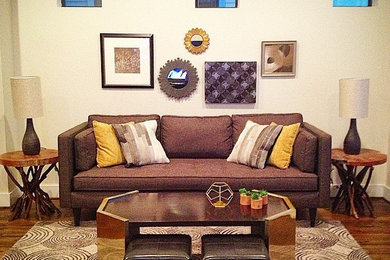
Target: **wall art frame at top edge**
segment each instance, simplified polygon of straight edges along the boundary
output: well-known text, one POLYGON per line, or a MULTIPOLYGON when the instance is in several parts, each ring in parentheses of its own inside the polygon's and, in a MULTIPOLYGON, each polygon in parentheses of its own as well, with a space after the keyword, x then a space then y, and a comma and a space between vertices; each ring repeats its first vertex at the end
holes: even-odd
POLYGON ((195 0, 195 7, 198 8, 237 8, 238 6, 238 0, 195 0))
POLYGON ((371 7, 372 5, 372 0, 333 0, 333 7, 371 7))
POLYGON ((297 45, 297 41, 262 41, 261 74, 262 77, 295 77, 296 73, 296 67, 297 45))
POLYGON ((102 7, 102 0, 61 0, 61 7, 102 7))
POLYGON ((102 88, 154 88, 154 63, 153 40, 153 34, 135 34, 113 33, 100 33, 101 60, 102 88))

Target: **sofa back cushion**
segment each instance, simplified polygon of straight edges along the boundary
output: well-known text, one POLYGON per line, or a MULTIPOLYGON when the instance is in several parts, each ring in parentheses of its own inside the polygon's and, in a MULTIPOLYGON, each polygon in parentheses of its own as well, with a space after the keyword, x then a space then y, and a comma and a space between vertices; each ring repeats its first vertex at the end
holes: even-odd
POLYGON ((233 145, 237 142, 239 136, 243 130, 247 121, 250 120, 261 125, 268 125, 273 122, 280 125, 288 125, 298 123, 303 123, 303 116, 299 113, 277 114, 267 113, 269 114, 238 114, 232 115, 233 133, 233 145))
POLYGON ((313 172, 316 170, 317 156, 318 138, 304 128, 301 127, 297 136, 294 144, 292 157, 292 161, 297 167, 299 169, 304 172, 313 172))
POLYGON ((231 151, 233 146, 232 139, 232 124, 230 116, 187 117, 179 116, 172 116, 168 115, 161 118, 161 141, 168 158, 227 158, 231 151))
POLYGON ((75 160, 75 166, 76 170, 81 171, 89 170, 91 168, 96 164, 97 146, 94 133, 93 128, 87 128, 87 129, 77 134, 74 138, 75 160))
POLYGON ((129 122, 133 122, 136 123, 151 120, 156 120, 157 122, 157 127, 156 136, 159 141, 160 139, 160 116, 156 114, 144 115, 106 115, 92 114, 94 115, 89 115, 88 120, 88 127, 93 127, 92 123, 94 120, 100 122, 108 124, 121 124, 129 122))

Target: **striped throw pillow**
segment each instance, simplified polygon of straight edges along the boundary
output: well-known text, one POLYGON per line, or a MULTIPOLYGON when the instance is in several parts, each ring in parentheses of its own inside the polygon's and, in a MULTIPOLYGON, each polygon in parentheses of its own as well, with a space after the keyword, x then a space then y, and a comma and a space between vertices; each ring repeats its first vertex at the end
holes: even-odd
POLYGON ((126 167, 130 167, 132 165, 140 166, 142 165, 158 163, 169 163, 169 159, 168 159, 164 150, 161 144, 157 139, 155 134, 157 127, 157 120, 149 120, 137 124, 129 125, 113 124, 114 129, 121 147, 122 151, 126 161, 126 167))
POLYGON ((283 127, 280 125, 260 125, 249 120, 248 120, 246 124, 244 129, 240 135, 237 142, 234 147, 231 153, 227 159, 227 161, 247 165, 256 168, 264 169, 269 150, 270 150, 283 127))

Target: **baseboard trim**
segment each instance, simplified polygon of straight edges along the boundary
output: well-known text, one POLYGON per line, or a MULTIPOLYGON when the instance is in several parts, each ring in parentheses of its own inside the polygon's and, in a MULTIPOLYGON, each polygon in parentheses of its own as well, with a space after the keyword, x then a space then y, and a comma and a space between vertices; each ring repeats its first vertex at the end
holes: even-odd
MULTIPOLYGON (((387 200, 390 201, 390 188, 383 184, 370 184, 367 189, 367 192, 370 197, 383 197, 387 200), (386 195, 387 193, 387 197, 386 199, 386 195)), ((337 195, 338 189, 340 185, 338 184, 331 184, 330 191, 330 193, 331 197, 335 197, 337 195)))
POLYGON ((4 192, 0 193, 0 207, 10 207, 11 204, 10 195, 12 193, 8 192, 4 192))
POLYGON ((390 187, 388 186, 384 186, 384 196, 383 196, 385 200, 388 200, 386 201, 390 202, 390 187))
MULTIPOLYGON (((22 193, 21 192, 17 187, 13 191, 0 193, 0 207, 9 207, 20 197, 22 193)), ((43 184, 39 187, 48 194, 50 198, 59 198, 59 185, 57 184, 43 184)))
POLYGON ((2 193, 0 193, 0 207, 10 207, 16 201, 19 196, 20 198, 21 193, 19 189, 18 188, 14 188, 14 190, 10 192, 2 193))
POLYGON ((41 184, 41 189, 47 193, 48 193, 49 197, 52 198, 59 198, 59 185, 57 184, 41 184))

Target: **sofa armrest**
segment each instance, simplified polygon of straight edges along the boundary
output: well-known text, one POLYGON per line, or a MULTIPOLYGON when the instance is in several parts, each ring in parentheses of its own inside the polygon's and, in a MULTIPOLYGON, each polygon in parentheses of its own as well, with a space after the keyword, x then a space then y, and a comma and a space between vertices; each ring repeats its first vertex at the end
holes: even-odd
POLYGON ((330 202, 330 184, 331 162, 331 136, 325 132, 310 124, 304 121, 303 127, 314 135, 318 138, 317 155, 317 160, 316 171, 318 175, 319 179, 319 207, 328 207, 330 202))
POLYGON ((62 133, 58 137, 58 142, 59 164, 59 182, 60 202, 60 206, 66 208, 70 208, 71 206, 72 179, 75 173, 75 161, 74 140, 74 136, 87 128, 87 122, 84 122, 62 133))

